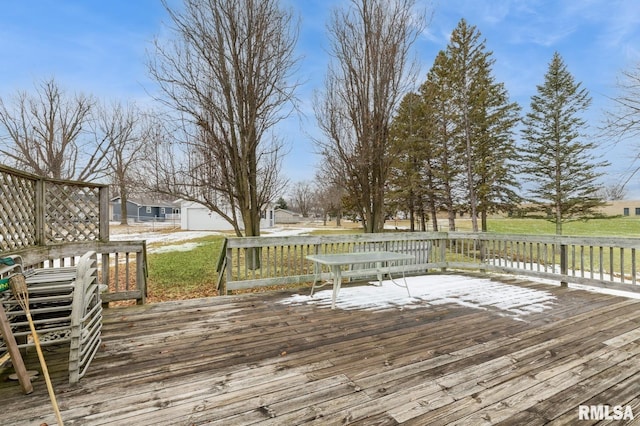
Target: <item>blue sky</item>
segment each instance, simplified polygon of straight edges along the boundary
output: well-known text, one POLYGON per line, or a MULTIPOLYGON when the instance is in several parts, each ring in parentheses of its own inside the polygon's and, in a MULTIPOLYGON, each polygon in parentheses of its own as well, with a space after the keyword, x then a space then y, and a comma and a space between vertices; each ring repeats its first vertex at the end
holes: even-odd
MULTIPOLYGON (((558 51, 576 80, 589 90, 594 102, 586 117, 595 126, 599 125, 603 110, 611 105, 607 98, 616 94, 615 84, 621 70, 640 65, 640 3, 634 0, 434 0, 420 2, 433 13, 429 26, 415 45, 415 53, 422 70, 415 85, 422 83, 438 51, 446 47, 450 33, 462 17, 479 29, 495 59, 494 76, 506 85, 511 97, 527 111, 531 96, 542 81, 554 51, 558 51)), ((164 32, 162 22, 168 21, 160 0, 22 0, 3 2, 0 12, 0 97, 5 98, 20 90, 33 91, 34 83, 53 76, 68 91, 80 91, 106 99, 135 100, 140 103, 148 102, 155 88, 147 73, 145 62, 153 37, 164 32)), ((305 117, 291 117, 280 129, 291 150, 284 163, 284 172, 293 181, 312 180, 317 159, 310 137, 318 135, 311 109, 312 91, 321 88, 327 62, 325 25, 331 6, 346 4, 347 0, 283 0, 283 4, 291 7, 301 15, 301 31, 298 49, 301 58, 299 78, 302 83, 298 94, 305 117)), ((605 143, 599 153, 613 164, 607 170, 607 180, 613 182, 621 178, 629 168, 636 151, 634 145, 614 146, 605 143)), ((629 197, 640 198, 640 184, 629 186, 629 197)), ((170 4, 180 4, 180 0, 170 0, 170 4)))

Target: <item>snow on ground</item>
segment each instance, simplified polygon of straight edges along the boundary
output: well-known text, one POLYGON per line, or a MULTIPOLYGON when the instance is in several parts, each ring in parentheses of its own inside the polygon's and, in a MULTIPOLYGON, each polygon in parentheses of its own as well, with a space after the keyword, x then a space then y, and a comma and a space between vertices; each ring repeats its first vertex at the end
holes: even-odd
MULTIPOLYGON (((113 232, 110 233, 110 241, 133 241, 146 240, 148 245, 148 253, 158 253, 174 251, 188 251, 196 247, 201 244, 187 241, 207 236, 216 235, 224 235, 220 232, 210 231, 185 231, 178 229, 173 229, 167 225, 160 224, 148 225, 150 224, 141 225, 137 224, 124 227, 112 226, 113 232)), ((262 232, 263 236, 290 236, 307 234, 313 231, 313 228, 271 228, 262 232)))
MULTIPOLYGON (((552 307, 555 297, 549 292, 496 282, 487 279, 456 275, 427 275, 406 278, 412 298, 408 296, 406 289, 395 284, 390 280, 383 281, 381 286, 376 285, 362 286, 349 286, 341 288, 336 301, 336 309, 370 309, 374 310, 394 308, 418 308, 451 303, 478 309, 496 309, 506 316, 518 319, 531 313, 541 312, 552 307)), ((332 296, 332 289, 316 291, 313 296, 296 294, 279 302, 292 305, 301 304, 315 304, 330 308, 332 296)))
POLYGON ((287 236, 308 235, 318 228, 270 228, 261 231, 262 236, 287 236))

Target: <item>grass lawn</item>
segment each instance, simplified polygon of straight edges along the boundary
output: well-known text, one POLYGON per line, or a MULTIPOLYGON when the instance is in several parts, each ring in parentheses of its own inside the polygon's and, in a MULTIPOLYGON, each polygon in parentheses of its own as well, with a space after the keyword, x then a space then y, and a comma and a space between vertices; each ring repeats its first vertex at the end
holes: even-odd
POLYGON ((199 244, 189 251, 173 251, 161 253, 148 253, 148 298, 149 302, 154 302, 212 296, 217 294, 215 289, 217 277, 216 268, 217 262, 224 240, 224 236, 209 236, 189 241, 199 244))
MULTIPOLYGON (((580 221, 568 222, 563 224, 563 235, 586 236, 607 236, 640 237, 640 219, 625 217, 615 217, 603 219, 595 219, 587 221, 580 221)), ((555 224, 543 219, 496 219, 488 221, 488 231, 497 233, 508 234, 531 234, 536 235, 551 234, 555 234, 555 224)))

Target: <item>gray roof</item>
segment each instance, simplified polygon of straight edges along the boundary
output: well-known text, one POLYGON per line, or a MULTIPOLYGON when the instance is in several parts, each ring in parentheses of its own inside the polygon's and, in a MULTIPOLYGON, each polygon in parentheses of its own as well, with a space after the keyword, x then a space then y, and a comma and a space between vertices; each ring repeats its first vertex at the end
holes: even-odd
MULTIPOLYGON (((176 201, 160 200, 155 198, 147 197, 132 197, 128 198, 128 202, 132 203, 138 206, 153 207, 165 207, 178 208, 180 207, 180 203, 176 201)), ((120 197, 118 196, 111 199, 111 202, 120 202, 120 197)))

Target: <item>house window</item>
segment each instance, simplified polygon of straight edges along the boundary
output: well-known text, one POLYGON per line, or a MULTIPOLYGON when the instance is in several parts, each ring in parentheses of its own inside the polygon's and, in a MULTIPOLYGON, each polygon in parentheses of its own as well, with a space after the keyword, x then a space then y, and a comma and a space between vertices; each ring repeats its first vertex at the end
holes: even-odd
POLYGON ((640 208, 636 207, 635 210, 635 215, 638 216, 640 215, 640 208))
POLYGON ((146 213, 150 214, 151 212, 152 214, 152 207, 148 206, 146 208, 146 213))
POLYGON ((624 216, 628 216, 630 215, 629 208, 626 208, 626 206, 623 210, 623 212, 624 216))
POLYGON ((165 213, 165 208, 160 208, 160 214, 164 215, 165 213))

